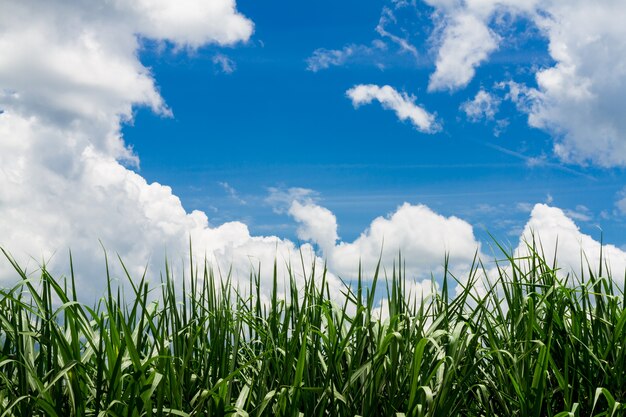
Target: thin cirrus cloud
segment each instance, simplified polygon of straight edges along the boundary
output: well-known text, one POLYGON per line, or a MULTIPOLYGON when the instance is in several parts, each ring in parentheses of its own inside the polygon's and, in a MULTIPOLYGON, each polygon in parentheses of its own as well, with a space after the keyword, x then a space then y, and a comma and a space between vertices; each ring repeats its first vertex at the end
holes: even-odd
POLYGON ((236 69, 236 63, 230 58, 223 54, 219 53, 214 55, 212 59, 213 64, 223 73, 228 74, 232 74, 236 69))
POLYGON ((340 66, 345 64, 348 59, 354 55, 357 48, 355 45, 348 45, 341 49, 330 49, 320 48, 316 49, 310 57, 306 59, 307 67, 307 71, 317 72, 321 70, 327 69, 333 66, 340 66))
MULTIPOLYGON (((402 19, 398 19, 397 12, 401 9, 407 8, 411 4, 404 2, 394 2, 394 7, 383 7, 375 31, 379 37, 375 39, 369 44, 360 44, 350 43, 339 49, 318 48, 306 60, 308 71, 316 72, 337 66, 343 66, 350 63, 363 63, 372 64, 383 70, 396 53, 405 54, 412 56, 416 63, 422 64, 422 57, 417 48, 413 45, 408 37, 400 36, 394 33, 398 26, 401 26, 402 19), (389 48, 395 44, 397 48, 389 48)), ((402 33, 408 32, 403 27, 402 33)))
POLYGON ((319 48, 314 51, 311 56, 306 59, 307 67, 307 71, 316 72, 327 69, 334 66, 342 66, 352 61, 360 61, 364 59, 374 59, 387 49, 387 45, 383 42, 379 40, 373 40, 371 45, 349 44, 340 49, 333 49, 319 48))
POLYGON ((350 89, 345 93, 351 100, 354 106, 357 107, 377 101, 381 104, 383 108, 394 111, 399 119, 403 121, 407 120, 418 130, 424 133, 435 133, 441 129, 440 125, 437 121, 435 115, 430 113, 420 106, 415 104, 416 98, 403 92, 399 92, 392 87, 387 85, 381 86, 371 84, 365 85, 361 84, 350 89))
MULTIPOLYGON (((418 59, 420 56, 415 46, 410 43, 408 39, 401 37, 390 32, 387 28, 389 24, 397 21, 394 11, 388 7, 383 7, 379 21, 375 29, 378 34, 383 38, 387 38, 399 46, 401 51, 411 54, 414 58, 418 59)), ((404 6, 396 4, 396 8, 404 6)))

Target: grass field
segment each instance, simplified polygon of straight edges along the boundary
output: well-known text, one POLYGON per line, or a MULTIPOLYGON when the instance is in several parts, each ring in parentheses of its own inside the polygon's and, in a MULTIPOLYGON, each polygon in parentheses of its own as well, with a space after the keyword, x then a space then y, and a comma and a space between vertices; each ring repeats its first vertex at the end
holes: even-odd
POLYGON ((36 280, 28 276, 12 259, 18 285, 0 292, 0 416, 358 416, 598 416, 625 415, 626 381, 626 312, 624 295, 605 270, 586 270, 566 278, 534 251, 532 255, 519 260, 505 254, 481 292, 475 291, 477 281, 485 281, 486 271, 478 259, 468 277, 459 277, 462 289, 456 292, 457 280, 448 273, 436 278, 439 290, 425 299, 412 299, 406 296, 404 272, 397 265, 386 277, 379 271, 346 287, 345 303, 337 303, 325 283, 325 271, 313 271, 303 288, 297 288, 293 276, 285 298, 280 293, 276 272, 269 303, 261 303, 260 277, 252 272, 246 296, 236 293, 227 280, 219 282, 208 267, 193 269, 184 289, 178 289, 168 268, 163 273, 162 285, 151 288, 142 277, 128 278, 134 294, 125 299, 106 274, 101 278, 109 283, 107 292, 93 307, 79 303, 72 279, 56 279, 43 270, 36 280), (375 314, 379 291, 388 296, 388 319, 375 314))

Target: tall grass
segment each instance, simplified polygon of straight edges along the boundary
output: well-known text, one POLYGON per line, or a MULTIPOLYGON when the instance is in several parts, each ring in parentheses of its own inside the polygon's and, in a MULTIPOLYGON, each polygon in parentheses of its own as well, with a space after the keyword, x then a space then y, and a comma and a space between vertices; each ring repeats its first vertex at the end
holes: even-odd
POLYGON ((456 279, 445 270, 439 290, 424 299, 407 296, 401 260, 386 279, 379 268, 367 281, 362 275, 351 287, 345 287, 345 303, 335 304, 324 271, 312 271, 299 289, 292 274, 287 298, 280 297, 276 267, 269 304, 261 302, 260 276, 252 271, 246 296, 232 288, 228 277, 219 280, 208 266, 193 268, 182 292, 178 290, 166 264, 161 286, 149 288, 146 277, 127 277, 134 294, 126 300, 106 272, 107 292, 92 308, 79 302, 72 275, 66 280, 56 280, 42 267, 41 276, 34 280, 4 251, 20 281, 15 287, 0 291, 0 416, 506 416, 606 416, 626 414, 621 403, 626 396, 626 312, 624 295, 605 270, 586 271, 577 278, 563 276, 534 250, 527 258, 505 257, 489 275, 478 259, 455 293, 456 279), (378 312, 377 286, 388 294, 388 318, 383 320, 378 312))

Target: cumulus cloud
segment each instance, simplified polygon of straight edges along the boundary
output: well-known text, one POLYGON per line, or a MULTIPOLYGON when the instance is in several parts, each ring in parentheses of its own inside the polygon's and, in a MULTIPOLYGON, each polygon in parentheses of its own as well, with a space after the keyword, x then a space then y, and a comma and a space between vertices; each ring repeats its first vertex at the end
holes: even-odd
POLYGON ((622 110, 626 105, 623 92, 626 88, 626 28, 622 23, 626 17, 626 3, 618 1, 551 0, 547 1, 529 0, 489 0, 459 2, 446 0, 426 0, 435 10, 433 15, 436 27, 432 37, 437 56, 435 72, 431 75, 429 90, 452 90, 463 87, 473 78, 477 67, 488 59, 490 54, 500 46, 502 39, 498 33, 502 29, 502 21, 499 17, 505 15, 513 17, 505 21, 514 23, 519 19, 528 19, 548 41, 548 53, 554 61, 553 65, 535 69, 536 87, 510 83, 511 97, 528 116, 529 125, 550 132, 555 140, 554 151, 563 161, 580 164, 591 163, 606 167, 626 165, 626 121, 622 110))
POLYGON ((0 44, 4 57, 0 63, 0 84, 5 90, 0 96, 0 105, 7 111, 47 118, 47 122, 75 124, 77 119, 90 121, 89 125, 96 123, 93 133, 89 135, 94 143, 105 142, 111 147, 120 147, 120 141, 115 137, 119 119, 126 120, 132 118, 132 106, 145 105, 160 113, 168 112, 159 94, 149 70, 142 65, 137 58, 139 43, 138 35, 168 41, 181 48, 194 47, 210 42, 226 45, 247 40, 252 32, 252 23, 236 11, 232 0, 209 2, 194 0, 173 3, 165 1, 119 1, 112 2, 78 2, 50 1, 45 3, 30 1, 5 1, 0 6, 0 44), (108 136, 99 133, 108 128, 113 130, 108 136))
POLYGON ((381 86, 370 84, 366 85, 358 85, 348 90, 346 93, 355 107, 370 103, 375 100, 379 102, 385 109, 393 110, 401 121, 409 120, 419 131, 426 133, 434 133, 440 130, 440 126, 437 121, 435 115, 428 112, 421 106, 415 104, 416 98, 403 92, 402 93, 387 85, 381 86))
MULTIPOLYGON (((155 274, 162 267, 166 253, 175 265, 187 256, 189 238, 194 244, 196 259, 205 259, 227 272, 232 265, 235 277, 247 278, 251 267, 263 266, 262 278, 268 278, 275 258, 283 272, 288 263, 303 256, 307 264, 320 261, 311 245, 297 246, 289 241, 270 236, 252 236, 244 223, 232 222, 217 226, 211 225, 203 211, 187 212, 169 187, 147 181, 127 166, 138 163, 138 158, 125 143, 121 135, 121 123, 132 121, 134 108, 144 105, 165 116, 172 113, 161 97, 152 74, 137 58, 143 37, 168 43, 183 51, 209 43, 227 45, 247 41, 253 30, 252 22, 238 13, 232 0, 201 1, 187 0, 174 4, 168 1, 117 1, 107 2, 5 1, 0 4, 0 45, 4 52, 0 65, 0 108, 0 224, 0 244, 32 270, 43 260, 56 272, 67 271, 67 251, 71 248, 79 276, 78 288, 86 295, 99 295, 103 288, 103 254, 99 243, 124 259, 131 273, 139 276, 147 264, 155 274)), ((0 261, 0 279, 15 279, 6 262, 0 261)))
POLYGON ((318 244, 324 256, 328 256, 331 254, 336 242, 339 238, 337 232, 337 221, 335 215, 328 209, 315 204, 311 202, 302 203, 296 200, 292 204, 288 212, 300 225, 297 230, 298 238, 307 241, 311 241, 318 244))
POLYGON ((435 27, 431 37, 431 41, 437 54, 435 72, 430 76, 429 90, 433 91, 444 90, 456 90, 466 86, 472 79, 478 66, 487 60, 492 53, 499 48, 502 38, 494 27, 502 15, 509 15, 515 17, 531 15, 535 11, 538 0, 484 0, 463 2, 446 0, 423 0, 434 8, 433 19, 435 27))
POLYGON ((479 121, 483 119, 492 120, 497 112, 500 103, 500 99, 492 94, 482 89, 481 89, 472 100, 468 100, 461 105, 461 109, 470 121, 475 122, 479 121))
MULTIPOLYGON (((481 245, 475 236, 471 225, 465 221, 453 216, 445 217, 422 205, 403 204, 392 213, 374 219, 369 226, 358 238, 351 242, 340 241, 337 232, 337 220, 332 212, 305 197, 303 202, 296 197, 292 202, 288 214, 299 223, 298 237, 315 244, 321 249, 330 271, 345 280, 355 280, 361 272, 362 280, 372 279, 379 260, 382 267, 380 278, 391 277, 391 270, 394 265, 398 267, 399 256, 401 253, 405 280, 406 301, 419 303, 438 290, 445 269, 459 280, 464 281, 468 276, 476 256, 486 259, 481 250, 481 245)), ((384 296, 371 314, 384 320, 388 317, 388 301, 384 296)))
POLYGON ((603 245, 589 235, 582 233, 573 220, 561 209, 543 204, 536 204, 533 210, 521 236, 519 245, 516 251, 521 257, 528 253, 528 243, 532 244, 533 240, 538 241, 545 250, 546 259, 549 263, 553 262, 555 256, 563 274, 574 274, 580 278, 582 273, 587 277, 589 268, 596 273, 600 270, 601 253, 603 264, 608 264, 614 280, 623 287, 626 268, 626 252, 613 245, 607 244, 603 245))
POLYGON ((450 17, 442 31, 441 45, 439 46, 435 72, 431 75, 428 87, 430 91, 445 90, 454 90, 466 86, 474 76, 476 67, 487 59, 490 53, 497 49, 499 40, 497 35, 487 27, 484 21, 472 14, 460 13, 450 17))
POLYGON ((529 125, 550 131, 556 136, 555 151, 563 160, 576 163, 592 162, 602 166, 626 166, 626 120, 623 116, 623 109, 626 103, 623 92, 626 88, 626 29, 622 23, 626 17, 626 3, 613 1, 589 2, 580 1, 566 2, 553 2, 548 9, 550 15, 536 20, 549 40, 549 51, 556 64, 552 67, 540 70, 536 75, 537 86, 534 102, 528 113, 529 125))
POLYGON ((118 0, 113 2, 115 8, 124 14, 129 14, 136 26, 136 31, 149 38, 169 41, 182 45, 197 47, 208 43, 229 44, 248 39, 252 33, 253 25, 251 21, 237 12, 235 0, 202 1, 194 0, 180 0, 176 2, 165 0, 118 0))
POLYGON ((390 265, 401 250, 407 271, 410 276, 422 278, 428 277, 431 272, 437 274, 442 272, 445 255, 450 254, 450 269, 458 274, 468 270, 474 256, 481 247, 474 235, 472 225, 456 217, 445 217, 422 205, 415 206, 405 203, 392 214, 387 217, 377 217, 370 225, 354 242, 343 242, 335 247, 330 257, 330 264, 339 275, 355 277, 357 273, 358 261, 361 260, 366 270, 372 270, 380 257, 385 265, 390 265))
POLYGON ((385 217, 379 217, 373 220, 368 229, 352 242, 338 242, 336 217, 329 210, 312 202, 303 203, 294 200, 288 213, 303 226, 298 232, 300 238, 319 245, 328 261, 331 271, 345 278, 355 278, 358 274, 359 262, 366 273, 372 273, 379 259, 389 268, 402 252, 408 276, 415 278, 428 278, 431 272, 441 273, 446 255, 450 255, 449 259, 451 270, 458 273, 467 272, 475 254, 480 251, 480 244, 474 235, 472 225, 456 217, 446 217, 436 213, 424 205, 403 204, 394 212, 385 217))
MULTIPOLYGON (((300 238, 316 244, 321 248, 332 273, 346 279, 353 279, 358 276, 361 264, 364 279, 371 278, 379 259, 388 273, 401 252, 406 271, 408 298, 417 301, 437 290, 444 271, 444 260, 448 257, 448 270, 462 283, 467 283, 476 256, 485 262, 487 276, 493 281, 498 276, 492 262, 494 254, 485 254, 470 224, 460 218, 443 216, 422 205, 404 204, 388 215, 374 219, 366 230, 352 242, 340 241, 337 235, 337 220, 333 213, 311 201, 304 203, 294 200, 288 213, 303 226, 298 232, 300 238)), ((577 206, 575 210, 564 210, 541 203, 533 206, 526 204, 520 209, 529 211, 529 218, 519 237, 519 243, 513 251, 520 258, 529 255, 529 244, 535 242, 550 266, 556 257, 561 276, 588 276, 588 270, 599 271, 601 259, 605 274, 607 264, 616 283, 621 286, 626 268, 626 252, 610 244, 602 244, 591 236, 581 232, 575 221, 589 221, 589 209, 584 206, 577 206)), ((484 294, 486 282, 480 272, 477 281, 472 281, 473 290, 477 295, 484 294)), ((386 318, 387 300, 383 298, 375 312, 386 318)), ((496 259, 502 254, 495 254, 496 259)), ((463 284, 456 289, 461 290, 463 284)))
MULTIPOLYGON (((166 253, 175 260, 184 257, 191 238, 197 255, 226 271, 232 266, 236 277, 247 279, 250 267, 262 266, 261 279, 268 279, 275 258, 281 267, 300 258, 300 251, 308 264, 321 263, 310 243, 300 246, 274 236, 252 236, 245 224, 236 221, 214 226, 202 211, 186 212, 179 199, 168 186, 149 182, 127 166, 139 161, 121 137, 121 124, 132 120, 135 107, 144 105, 165 116, 171 114, 149 69, 137 59, 141 36, 173 44, 179 49, 196 48, 206 43, 229 44, 248 40, 254 25, 237 11, 231 0, 166 2, 161 1, 59 2, 5 1, 0 4, 0 47, 4 54, 0 62, 0 174, 0 245, 10 250, 21 262, 32 263, 51 259, 51 266, 61 271, 66 264, 66 251, 71 248, 80 273, 79 289, 98 295, 102 287, 102 253, 98 242, 123 256, 133 274, 140 275, 147 261, 154 270, 160 268, 166 253)), ((367 230, 352 242, 339 242, 335 215, 315 203, 315 193, 306 189, 290 189, 272 196, 277 209, 290 214, 299 224, 298 236, 319 246, 333 270, 345 277, 355 277, 359 259, 370 272, 382 251, 382 260, 389 266, 400 249, 405 256, 408 274, 419 278, 441 270, 445 254, 449 253, 453 271, 465 271, 480 247, 470 224, 460 219, 442 216, 425 207, 406 204, 388 216, 375 219, 367 230)), ((425 133, 439 129, 434 116, 415 104, 415 98, 388 86, 360 85, 347 92, 356 107, 376 100, 425 133)), ((533 209, 534 226, 555 234, 562 228, 594 251, 593 239, 584 237, 562 211, 533 209)), ((0 278, 15 277, 8 272, 6 261, 0 263, 0 278)), ((624 253, 613 247, 605 252, 618 259, 624 253)), ((337 289, 340 283, 330 276, 330 283, 337 289)))
POLYGON ((315 243, 320 248, 323 255, 328 256, 339 238, 337 231, 338 228, 336 216, 328 209, 317 204, 318 194, 314 191, 310 189, 295 187, 286 189, 271 187, 265 202, 272 206, 273 210, 278 214, 289 214, 299 225, 297 229, 297 237, 303 241, 315 243))

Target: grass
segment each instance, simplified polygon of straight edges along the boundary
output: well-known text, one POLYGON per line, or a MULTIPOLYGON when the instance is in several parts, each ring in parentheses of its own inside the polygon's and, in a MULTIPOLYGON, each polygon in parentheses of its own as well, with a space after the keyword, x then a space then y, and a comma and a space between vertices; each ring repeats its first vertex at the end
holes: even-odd
POLYGON ((298 288, 292 274, 286 301, 280 296, 276 271, 269 303, 261 303, 260 277, 252 271, 249 282, 251 296, 245 296, 231 287, 229 278, 218 279, 207 265, 193 268, 183 289, 178 290, 166 264, 161 286, 150 288, 145 277, 127 277, 134 294, 126 300, 106 272, 107 292, 92 308, 79 302, 73 278, 55 280, 42 266, 40 277, 33 279, 5 252, 20 283, 0 292, 0 416, 499 416, 625 416, 626 378, 626 311, 623 291, 615 286, 607 270, 587 270, 578 277, 564 277, 536 251, 523 258, 506 257, 488 274, 479 259, 455 293, 456 280, 447 272, 440 278, 440 289, 424 300, 407 297, 403 268, 396 266, 386 279, 379 268, 367 281, 361 276, 345 293, 345 302, 337 305, 326 282, 326 271, 313 271, 305 280, 304 288, 298 288), (389 317, 383 321, 377 313, 376 287, 387 293, 389 317))

